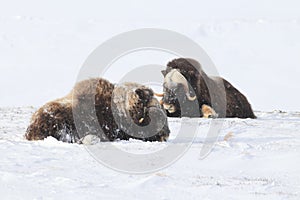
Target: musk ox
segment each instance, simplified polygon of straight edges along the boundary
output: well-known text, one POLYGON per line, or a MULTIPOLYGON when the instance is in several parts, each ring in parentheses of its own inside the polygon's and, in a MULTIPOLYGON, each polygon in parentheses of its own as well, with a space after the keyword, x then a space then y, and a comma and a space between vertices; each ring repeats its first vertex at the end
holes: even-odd
POLYGON ((202 69, 200 63, 193 59, 187 58, 179 58, 171 61, 167 64, 167 68, 161 72, 164 76, 163 94, 156 94, 162 97, 161 103, 166 110, 169 117, 179 117, 183 116, 192 117, 227 117, 250 118, 256 118, 250 105, 246 97, 231 84, 226 80, 220 77, 212 77, 207 75, 202 69), (184 109, 180 108, 184 103, 184 109))
POLYGON ((166 114, 157 100, 153 95, 153 91, 149 87, 134 83, 127 83, 120 85, 115 85, 104 79, 100 78, 95 78, 79 82, 75 85, 72 91, 65 97, 47 103, 36 111, 33 115, 29 126, 24 137, 29 140, 41 140, 49 136, 51 136, 61 141, 73 143, 81 143, 88 136, 95 136, 101 141, 113 141, 117 139, 126 140, 130 138, 139 139, 145 141, 166 141, 170 132, 168 127, 166 114))

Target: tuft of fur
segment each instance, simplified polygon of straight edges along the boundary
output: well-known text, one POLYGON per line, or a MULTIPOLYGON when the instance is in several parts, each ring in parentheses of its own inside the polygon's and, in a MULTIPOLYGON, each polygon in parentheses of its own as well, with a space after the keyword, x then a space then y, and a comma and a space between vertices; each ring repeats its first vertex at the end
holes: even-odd
POLYGON ((217 118, 218 116, 218 115, 214 110, 214 109, 207 105, 203 104, 201 108, 202 114, 204 119, 205 118, 217 118))
POLYGON ((161 72, 165 76, 173 69, 177 69, 186 79, 190 85, 190 90, 191 96, 196 95, 199 107, 199 110, 189 109, 188 105, 194 103, 187 100, 184 92, 180 85, 176 88, 171 89, 164 86, 164 95, 162 99, 163 104, 169 105, 173 105, 174 109, 170 112, 167 111, 167 115, 171 117, 179 117, 183 116, 192 117, 203 117, 202 109, 202 105, 210 106, 218 115, 218 117, 227 117, 250 118, 256 118, 250 104, 245 96, 226 80, 220 77, 210 77, 204 72, 199 62, 190 58, 179 58, 171 61, 167 64, 167 68, 161 72), (185 111, 182 113, 179 102, 183 102, 187 104, 185 111), (222 96, 226 96, 226 103, 222 100, 222 96), (222 90, 223 87, 226 91, 222 90), (211 102, 213 98, 214 102, 211 102), (221 108, 227 108, 225 110, 221 108))
POLYGON ((33 115, 29 126, 26 131, 25 136, 27 140, 41 140, 49 136, 53 137, 64 142, 79 143, 85 140, 84 136, 95 135, 102 141, 113 141, 117 139, 127 140, 130 138, 139 139, 145 141, 166 141, 170 131, 168 127, 167 118, 165 112, 161 107, 157 99, 153 97, 153 92, 151 89, 139 84, 133 83, 126 83, 123 85, 115 85, 104 79, 100 78, 95 78, 79 82, 75 85, 72 91, 65 97, 47 103, 36 111, 33 115), (140 127, 145 127, 150 124, 152 125, 152 130, 139 128, 140 127), (135 129, 131 128, 130 126, 137 128, 135 129))

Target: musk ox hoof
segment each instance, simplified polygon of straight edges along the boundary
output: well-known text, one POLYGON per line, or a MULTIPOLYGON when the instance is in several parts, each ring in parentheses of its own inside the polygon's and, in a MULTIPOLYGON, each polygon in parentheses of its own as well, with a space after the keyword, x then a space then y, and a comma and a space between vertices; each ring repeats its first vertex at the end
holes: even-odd
POLYGON ((117 139, 126 140, 131 138, 138 139, 145 141, 166 141, 170 132, 167 121, 167 117, 165 112, 156 98, 154 98, 152 90, 142 85, 134 83, 127 83, 120 85, 115 85, 104 79, 98 78, 91 79, 82 81, 76 84, 71 92, 66 96, 60 99, 55 100, 44 105, 33 114, 29 127, 27 129, 25 136, 27 140, 40 140, 45 138, 51 136, 61 141, 73 143, 75 142, 83 144, 93 144, 102 141, 113 141, 117 139))

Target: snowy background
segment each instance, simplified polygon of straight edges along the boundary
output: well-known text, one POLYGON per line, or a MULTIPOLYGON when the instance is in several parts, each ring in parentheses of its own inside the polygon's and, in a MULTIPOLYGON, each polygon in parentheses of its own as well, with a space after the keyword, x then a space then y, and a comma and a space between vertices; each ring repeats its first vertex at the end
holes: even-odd
MULTIPOLYGON (((152 199, 299 199, 300 183, 300 137, 299 133, 300 125, 300 78, 300 3, 296 0, 276 1, 272 0, 182 1, 175 0, 169 1, 151 0, 99 1, 95 0, 79 1, 68 1, 0 0, 0 154, 0 189, 1 199, 97 199, 101 198, 152 199), (24 140, 23 136, 31 115, 37 107, 48 101, 64 95, 72 88, 81 66, 90 53, 103 42, 120 33, 140 28, 162 28, 172 30, 185 35, 197 42, 207 53, 215 63, 220 75, 227 79, 247 96, 258 116, 257 120, 226 119, 218 140, 210 155, 204 161, 198 157, 210 121, 203 119, 191 119, 189 123, 199 123, 199 133, 190 150, 175 164, 157 173, 138 176, 118 173, 101 165, 92 158, 82 146, 74 144, 64 144, 49 138, 44 141, 31 142, 24 140)), ((156 149, 161 143, 143 143, 138 141, 120 142, 114 144, 129 150, 145 149, 156 149)), ((144 59, 142 64, 167 64, 166 56, 158 57, 154 54, 144 59)), ((170 119, 170 127, 174 133, 180 126, 180 119, 170 119)), ((121 77, 111 77, 114 82, 121 77)), ((172 143, 172 138, 164 144, 172 143)), ((127 69, 133 66, 123 65, 127 69)))
MULTIPOLYGON (((90 53, 103 42, 115 35, 138 28, 162 28, 176 31, 189 37, 201 45, 214 62, 220 74, 231 82, 248 97, 255 110, 300 110, 300 97, 299 93, 300 81, 298 76, 300 71, 300 5, 298 1, 249 0, 237 1, 232 0, 224 1, 191 1, 183 3, 177 0, 167 1, 150 1, 152 2, 126 0, 121 2, 112 0, 108 3, 104 1, 60 1, 56 0, 43 2, 34 0, 18 1, 0 1, 0 87, 1 95, 0 106, 11 106, 30 105, 39 106, 49 100, 66 94, 74 83, 81 66, 90 53)), ((158 64, 164 65, 169 60, 164 60, 158 64)), ((144 64, 154 64, 145 62, 144 64)))

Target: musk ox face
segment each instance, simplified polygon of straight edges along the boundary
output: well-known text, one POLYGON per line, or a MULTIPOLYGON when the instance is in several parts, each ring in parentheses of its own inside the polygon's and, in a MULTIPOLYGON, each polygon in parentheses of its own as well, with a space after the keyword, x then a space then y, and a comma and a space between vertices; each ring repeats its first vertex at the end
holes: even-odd
POLYGON ((163 92, 164 93, 159 96, 162 96, 162 104, 164 108, 170 115, 170 116, 174 115, 175 116, 180 116, 181 110, 181 105, 185 104, 186 105, 193 104, 197 98, 193 93, 193 91, 191 91, 190 86, 188 82, 184 76, 180 73, 178 69, 171 69, 173 70, 168 70, 168 74, 166 70, 163 70, 162 73, 164 75, 163 92))
POLYGON ((154 94, 151 89, 139 84, 133 83, 126 83, 115 87, 112 97, 112 108, 115 120, 121 130, 131 137, 148 141, 166 141, 169 135, 169 130, 167 122, 167 117, 165 111, 161 107, 158 100, 153 96, 154 94))
POLYGON ((181 85, 177 84, 176 84, 171 87, 166 84, 168 83, 164 83, 163 88, 163 95, 162 102, 163 108, 169 112, 170 113, 175 113, 175 112, 180 110, 179 97, 179 94, 181 98, 180 99, 183 99, 182 92, 179 92, 183 90, 182 89, 181 85))

